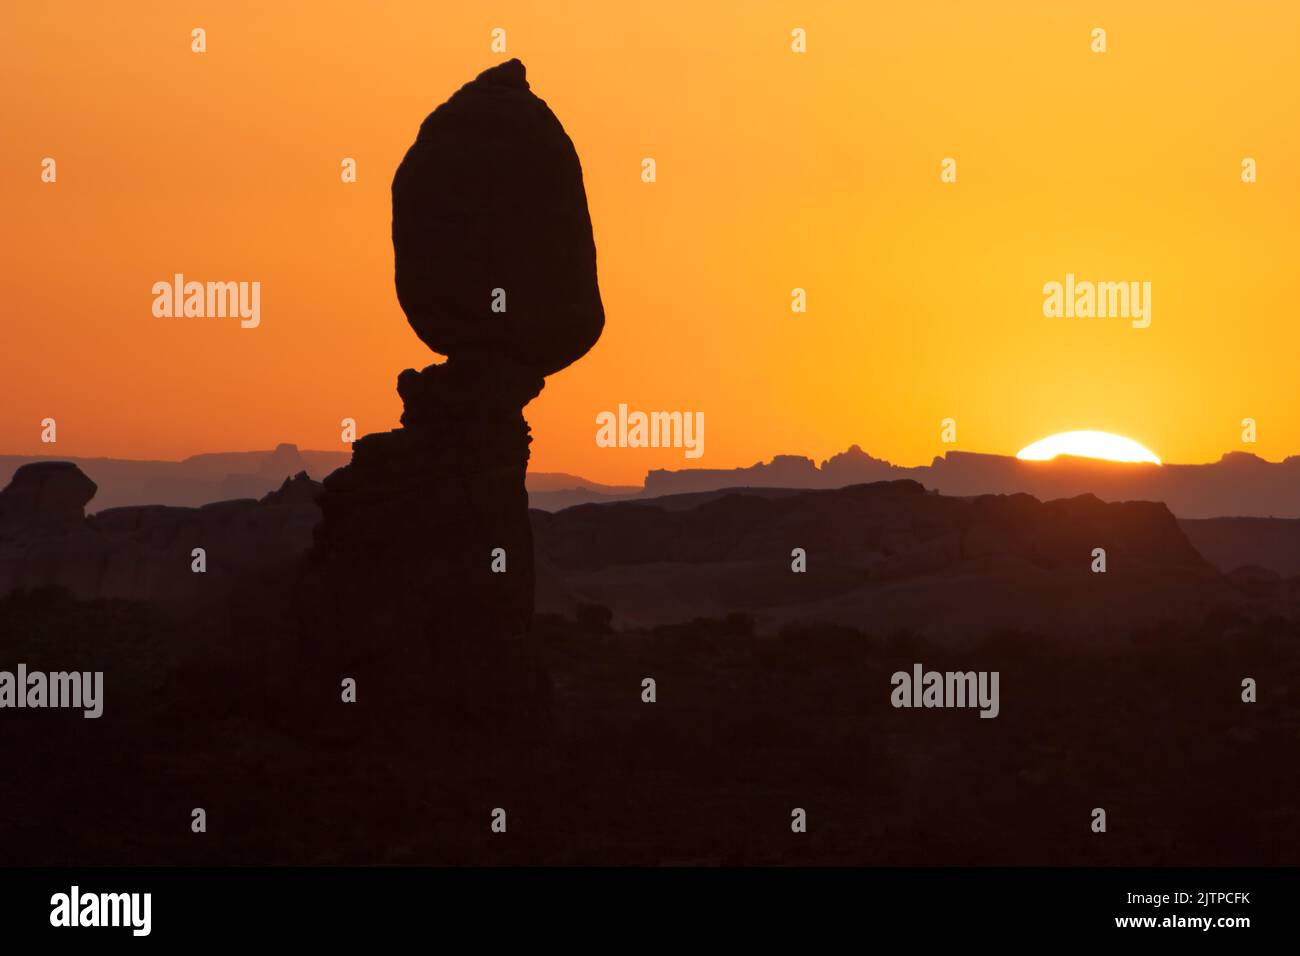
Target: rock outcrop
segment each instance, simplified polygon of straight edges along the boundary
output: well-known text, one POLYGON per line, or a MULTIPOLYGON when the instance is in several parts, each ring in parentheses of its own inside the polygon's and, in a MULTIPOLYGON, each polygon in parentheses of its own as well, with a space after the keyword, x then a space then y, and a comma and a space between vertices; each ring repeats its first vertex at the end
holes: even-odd
POLYGON ((71 462, 59 461, 46 461, 24 465, 16 471, 10 483, 0 494, 0 527, 14 527, 22 525, 47 526, 61 526, 74 525, 83 519, 85 506, 93 497, 97 489, 95 484, 71 462))
POLYGON ((1031 630, 1050 636, 1120 633, 1164 619, 1194 618, 1212 608, 1239 604, 1239 594, 1194 549, 1167 508, 1159 502, 1104 503, 1092 495, 1046 502, 1024 495, 955 498, 933 493, 912 480, 895 480, 825 491, 745 490, 576 507, 553 514, 533 512, 539 562, 543 572, 540 609, 570 614, 576 601, 612 607, 618 624, 664 624, 743 611, 765 626, 814 621, 842 624, 885 636, 902 627, 943 638, 971 637, 999 628, 1031 630), (792 550, 805 550, 808 573, 792 573, 792 550), (1106 573, 1092 572, 1096 547, 1106 550, 1106 573))
POLYGON ((464 724, 532 731, 544 725, 548 709, 545 678, 527 645, 534 600, 533 547, 524 479, 531 440, 521 409, 543 388, 544 378, 588 352, 603 328, 594 245, 578 156, 559 122, 527 85, 523 64, 513 60, 482 73, 427 118, 393 179, 393 232, 398 298, 416 335, 448 361, 399 374, 397 389, 405 407, 399 430, 365 436, 354 444, 352 462, 325 479, 316 557, 329 599, 339 664, 366 675, 384 699, 464 724))
POLYGON ((868 455, 856 445, 818 465, 810 459, 784 454, 746 468, 654 470, 647 475, 643 497, 702 492, 741 487, 832 488, 880 480, 911 479, 949 496, 1022 493, 1046 501, 1092 494, 1105 501, 1161 501, 1180 519, 1205 519, 1223 516, 1300 517, 1300 455, 1274 463, 1244 452, 1229 452, 1216 462, 1197 465, 1130 463, 1064 456, 1048 461, 1028 461, 1006 455, 949 451, 926 466, 902 467, 868 455))
MULTIPOLYGON (((258 498, 276 489, 285 478, 304 470, 317 481, 348 462, 351 453, 340 451, 299 450, 295 445, 284 443, 272 451, 209 453, 173 461, 69 457, 66 462, 74 465, 97 486, 93 500, 86 506, 92 511, 148 505, 191 507, 237 498, 258 498)), ((28 464, 49 464, 65 460, 42 457, 0 455, 0 488, 10 483, 19 468, 28 464)))
POLYGON ((11 484, 0 492, 0 598, 13 591, 52 587, 62 589, 83 600, 104 598, 199 604, 224 599, 239 583, 277 569, 292 570, 309 550, 320 512, 314 500, 321 487, 304 473, 284 481, 280 488, 259 499, 228 500, 194 508, 153 505, 109 509, 88 517, 83 513, 96 487, 73 463, 43 462, 18 469, 11 484), (193 549, 203 548, 206 567, 202 574, 193 571, 193 549))

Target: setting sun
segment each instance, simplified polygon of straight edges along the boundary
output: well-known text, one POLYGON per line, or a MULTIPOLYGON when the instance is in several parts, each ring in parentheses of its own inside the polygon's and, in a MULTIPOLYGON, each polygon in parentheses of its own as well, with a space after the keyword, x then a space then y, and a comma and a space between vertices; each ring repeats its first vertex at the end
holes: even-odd
POLYGON ((1019 451, 1016 457, 1023 460, 1042 461, 1050 460, 1060 455, 1091 458, 1120 462, 1140 462, 1161 464, 1160 458, 1135 440, 1104 432, 1083 430, 1060 433, 1044 438, 1029 445, 1019 451))

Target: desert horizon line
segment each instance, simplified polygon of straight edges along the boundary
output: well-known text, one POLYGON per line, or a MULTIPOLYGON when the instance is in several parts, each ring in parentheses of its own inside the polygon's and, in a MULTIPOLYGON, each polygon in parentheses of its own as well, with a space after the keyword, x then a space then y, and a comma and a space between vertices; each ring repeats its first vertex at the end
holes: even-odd
MULTIPOLYGON (((1047 466, 1063 460, 1129 468, 1156 469, 1203 466, 1217 464, 1232 456, 1245 456, 1270 464, 1282 464, 1300 457, 1300 451, 1275 460, 1245 449, 1225 450, 1217 458, 1201 461, 1163 461, 1159 464, 1145 461, 1122 461, 1061 453, 1050 459, 1038 460, 1019 458, 1015 451, 1006 452, 953 448, 932 456, 927 462, 903 463, 880 457, 866 450, 860 442, 852 442, 844 450, 822 458, 801 452, 771 452, 768 457, 752 461, 714 464, 692 459, 692 464, 682 468, 649 466, 645 472, 706 470, 719 471, 750 468, 771 463, 783 458, 798 458, 812 462, 819 470, 834 459, 856 451, 884 464, 901 469, 930 467, 953 454, 1008 459, 1030 466, 1047 466)), ((197 458, 214 456, 271 454, 283 448, 291 449, 299 454, 351 455, 351 446, 339 449, 301 447, 295 442, 282 441, 268 447, 200 451, 178 458, 121 456, 112 454, 94 454, 74 453, 65 455, 0 451, 0 459, 18 458, 49 461, 80 460, 86 461, 101 460, 141 463, 180 464, 197 458)), ((540 474, 570 474, 581 477, 580 472, 563 467, 533 468, 530 461, 528 471, 540 474)), ((624 484, 621 480, 595 483, 624 484)))

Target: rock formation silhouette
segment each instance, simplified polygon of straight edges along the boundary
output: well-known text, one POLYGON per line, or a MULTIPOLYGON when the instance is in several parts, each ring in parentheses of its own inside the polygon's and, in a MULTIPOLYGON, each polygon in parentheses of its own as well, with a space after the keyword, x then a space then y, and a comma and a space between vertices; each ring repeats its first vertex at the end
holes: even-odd
POLYGON ((426 118, 393 180, 393 238, 398 299, 418 337, 448 361, 399 374, 397 388, 404 405, 400 429, 365 436, 354 444, 352 462, 325 479, 316 554, 330 600, 344 666, 365 670, 386 699, 429 708, 459 724, 536 729, 547 716, 545 679, 526 642, 534 603, 533 551, 525 479, 531 437, 521 409, 543 388, 544 378, 583 356, 598 339, 605 321, 596 276, 595 247, 578 155, 555 115, 528 87, 523 64, 514 59, 480 74, 426 118))
POLYGON ((687 468, 678 470, 655 469, 648 473, 641 498, 749 487, 824 489, 884 480, 911 479, 949 496, 1025 493, 1044 501, 1093 494, 1106 501, 1162 501, 1181 519, 1225 517, 1300 517, 1300 454, 1274 463, 1244 452, 1227 452, 1218 461, 1202 464, 1169 464, 1124 463, 1065 456, 1048 461, 1025 461, 1012 456, 950 450, 927 465, 906 468, 871 456, 855 445, 819 464, 803 456, 776 455, 771 461, 734 469, 687 468))
POLYGON ((0 598, 22 589, 61 588, 79 600, 123 599, 194 608, 224 599, 241 583, 296 569, 312 541, 312 533, 320 514, 315 499, 321 487, 303 471, 260 499, 227 500, 196 508, 155 505, 113 508, 87 516, 84 510, 96 493, 96 484, 72 462, 42 461, 22 466, 0 495, 0 598), (202 547, 210 560, 203 574, 192 572, 192 549, 202 547))
POLYGON ((826 490, 746 489, 576 507, 553 514, 534 512, 539 578, 538 611, 567 613, 577 597, 613 610, 615 626, 657 626, 742 612, 767 631, 815 622, 863 628, 884 635, 900 630, 954 642, 1002 628, 1089 639, 1165 620, 1198 619, 1214 608, 1241 605, 1243 597, 1196 551, 1169 510, 1159 502, 1103 502, 1091 495, 1045 502, 1024 495, 959 498, 935 494, 909 479, 826 490), (806 548, 810 574, 791 573, 792 547, 806 548), (1105 575, 1092 572, 1093 548, 1104 547, 1110 563, 1105 575))
POLYGON ((84 516, 84 508, 96 493, 96 485, 71 462, 48 461, 28 464, 17 469, 10 484, 0 492, 0 526, 51 526, 60 527, 79 524, 84 516))

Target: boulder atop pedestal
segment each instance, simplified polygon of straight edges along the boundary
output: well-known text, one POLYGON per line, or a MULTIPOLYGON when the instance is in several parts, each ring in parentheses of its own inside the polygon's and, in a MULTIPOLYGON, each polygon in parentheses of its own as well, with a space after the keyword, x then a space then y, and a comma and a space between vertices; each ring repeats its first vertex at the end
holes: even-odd
POLYGON ((530 91, 522 62, 512 60, 480 73, 426 118, 392 181, 395 276, 399 301, 419 339, 452 361, 482 353, 507 358, 547 376, 577 360, 591 348, 603 330, 604 314, 596 277, 596 253, 580 163, 571 140, 545 102, 530 91))
POLYGON ((545 377, 584 356, 598 338, 605 322, 596 275, 596 252, 578 155, 555 115, 529 88, 523 65, 515 59, 480 74, 427 117, 392 181, 393 237, 398 299, 418 337, 448 360, 399 374, 403 427, 356 440, 350 464, 324 479, 315 555, 326 606, 315 646, 326 673, 356 675, 402 731, 415 725, 452 739, 468 729, 527 744, 543 737, 549 722, 549 686, 544 663, 531 640, 535 571, 525 478, 531 439, 521 409, 543 389, 545 377))

